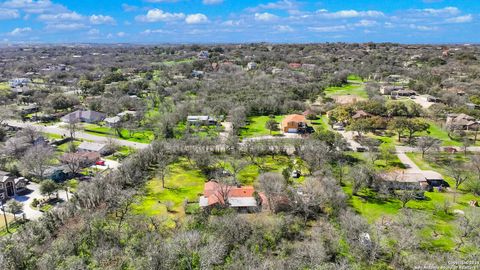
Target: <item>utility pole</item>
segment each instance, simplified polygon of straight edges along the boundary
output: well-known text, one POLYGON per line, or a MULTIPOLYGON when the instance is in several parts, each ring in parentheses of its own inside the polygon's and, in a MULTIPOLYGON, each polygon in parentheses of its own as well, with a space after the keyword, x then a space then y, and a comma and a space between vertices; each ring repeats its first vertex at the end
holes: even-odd
POLYGON ((8 222, 6 217, 5 208, 4 210, 4 205, 0 200, 0 206, 3 212, 4 219, 7 233, 11 233, 9 231, 8 222))

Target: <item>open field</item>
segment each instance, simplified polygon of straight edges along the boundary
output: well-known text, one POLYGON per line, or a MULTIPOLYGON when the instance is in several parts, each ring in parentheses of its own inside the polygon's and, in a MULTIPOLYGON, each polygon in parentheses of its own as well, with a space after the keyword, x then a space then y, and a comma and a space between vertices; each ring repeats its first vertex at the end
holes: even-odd
POLYGON ((181 159, 180 161, 169 166, 169 172, 165 180, 165 188, 162 188, 162 180, 155 178, 147 182, 145 189, 145 195, 140 198, 138 203, 134 207, 135 212, 151 216, 164 215, 168 213, 165 203, 171 202, 172 204, 171 215, 178 215, 183 216, 185 213, 184 202, 186 201, 197 203, 199 195, 203 192, 204 184, 207 180, 200 171, 195 168, 184 159, 181 159))
POLYGON ((361 84, 350 84, 350 83, 343 86, 337 87, 329 87, 325 89, 325 95, 328 97, 340 96, 349 95, 357 96, 363 98, 368 98, 368 96, 364 86, 361 84))
POLYGON ((153 131, 148 130, 142 131, 136 131, 132 133, 129 130, 123 129, 120 130, 121 136, 119 136, 115 130, 111 128, 92 124, 85 124, 84 127, 84 131, 89 134, 108 137, 113 136, 119 139, 135 142, 142 143, 148 143, 152 142, 154 138, 153 131))
MULTIPOLYGON (((270 135, 270 131, 265 126, 266 122, 270 119, 269 116, 256 116, 254 117, 250 117, 249 119, 249 123, 241 130, 240 135, 243 137, 250 137, 263 136, 270 135)), ((281 116, 275 116, 275 120, 279 123, 279 128, 281 122, 285 116, 283 115, 279 115, 281 116)), ((274 135, 279 135, 283 133, 280 131, 273 131, 271 134, 274 135)))

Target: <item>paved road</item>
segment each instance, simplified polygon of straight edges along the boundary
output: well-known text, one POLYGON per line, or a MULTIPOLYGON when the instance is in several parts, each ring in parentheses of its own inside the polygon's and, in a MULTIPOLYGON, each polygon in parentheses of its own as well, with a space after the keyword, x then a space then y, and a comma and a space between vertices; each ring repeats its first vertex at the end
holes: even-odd
MULTIPOLYGON (((22 122, 10 120, 6 121, 6 123, 11 126, 23 128, 26 127, 33 127, 39 129, 40 132, 56 134, 62 136, 69 136, 68 130, 59 127, 54 125, 52 126, 47 126, 39 124, 35 124, 26 122, 22 122)), ((108 142, 109 138, 90 134, 82 131, 78 131, 75 133, 75 137, 86 140, 100 143, 104 143, 108 142)), ((113 139, 118 145, 125 146, 137 149, 143 149, 149 146, 149 144, 140 143, 123 140, 117 139, 113 139)))

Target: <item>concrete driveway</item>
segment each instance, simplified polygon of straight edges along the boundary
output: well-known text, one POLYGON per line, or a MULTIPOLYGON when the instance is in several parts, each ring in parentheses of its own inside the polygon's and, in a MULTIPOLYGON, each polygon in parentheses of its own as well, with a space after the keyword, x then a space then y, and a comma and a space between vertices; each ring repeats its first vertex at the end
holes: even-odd
MULTIPOLYGON (((40 185, 36 183, 30 182, 25 189, 29 190, 23 195, 16 195, 13 199, 19 202, 23 203, 23 212, 26 218, 32 220, 36 220, 44 214, 42 212, 34 209, 30 206, 32 202, 35 198, 38 200, 45 198, 40 194, 40 185)), ((65 201, 67 200, 67 196, 65 190, 59 190, 58 192, 59 198, 65 201)), ((74 195, 70 193, 69 196, 70 198, 74 195)))

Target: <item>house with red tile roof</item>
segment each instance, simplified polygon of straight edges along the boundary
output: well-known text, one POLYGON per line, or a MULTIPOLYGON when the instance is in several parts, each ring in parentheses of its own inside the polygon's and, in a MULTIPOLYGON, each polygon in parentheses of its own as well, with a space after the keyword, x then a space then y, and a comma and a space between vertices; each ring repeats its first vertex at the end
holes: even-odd
POLYGON ((285 117, 281 123, 281 128, 284 133, 300 133, 306 130, 307 124, 306 118, 304 115, 300 114, 292 114, 294 115, 289 115, 285 117))
POLYGON ((260 210, 267 205, 267 199, 263 192, 256 192, 253 186, 242 186, 238 185, 236 186, 219 183, 216 181, 212 180, 206 183, 205 182, 203 196, 200 197, 199 206, 205 209, 221 206, 233 208, 247 212, 255 212, 260 210))

